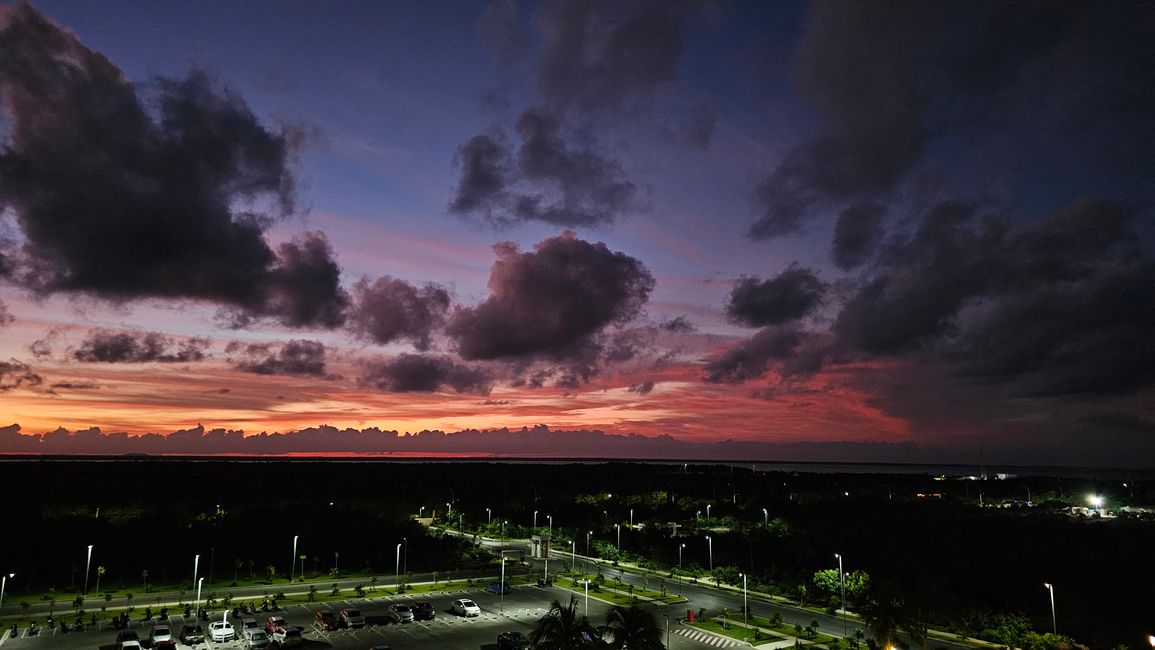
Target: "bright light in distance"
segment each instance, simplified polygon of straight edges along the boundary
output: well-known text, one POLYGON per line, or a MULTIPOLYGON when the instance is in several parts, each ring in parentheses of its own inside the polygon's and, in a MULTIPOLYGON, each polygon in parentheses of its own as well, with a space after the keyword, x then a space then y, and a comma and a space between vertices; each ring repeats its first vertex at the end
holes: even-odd
POLYGON ((1104 501, 1102 497, 1097 495, 1088 495, 1088 501, 1092 506, 1097 508, 1102 507, 1104 501))

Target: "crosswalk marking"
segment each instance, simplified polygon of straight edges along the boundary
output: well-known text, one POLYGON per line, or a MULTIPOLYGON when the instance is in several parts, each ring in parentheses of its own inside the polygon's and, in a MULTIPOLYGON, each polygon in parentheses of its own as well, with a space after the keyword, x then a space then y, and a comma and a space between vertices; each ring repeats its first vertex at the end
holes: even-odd
POLYGON ((676 630, 676 633, 692 640, 712 646, 722 648, 734 647, 740 644, 736 641, 729 639, 710 633, 699 630, 683 628, 676 630))

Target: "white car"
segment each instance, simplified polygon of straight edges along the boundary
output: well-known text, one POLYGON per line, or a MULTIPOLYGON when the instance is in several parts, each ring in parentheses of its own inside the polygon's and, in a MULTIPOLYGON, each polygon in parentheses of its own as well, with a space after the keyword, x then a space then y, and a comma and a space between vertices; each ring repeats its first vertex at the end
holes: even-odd
POLYGON ((480 607, 470 599, 459 599, 452 602, 451 609, 454 613, 462 616, 469 617, 479 616, 481 612, 480 607))
POLYGON ((131 640, 124 641, 119 645, 120 650, 143 650, 141 645, 139 641, 131 640))
POLYGON ((159 643, 172 641, 173 639, 170 627, 166 625, 158 625, 153 628, 150 634, 150 647, 156 646, 159 643))
POLYGON ((209 631, 211 640, 215 642, 233 641, 236 637, 233 627, 230 623, 223 621, 218 621, 210 624, 209 631))
POLYGON ((257 628, 255 629, 245 629, 245 636, 246 648, 269 648, 272 644, 269 634, 262 629, 257 628))
POLYGON ((304 642, 301 628, 296 626, 283 626, 275 629, 272 635, 272 639, 275 646, 280 647, 300 645, 304 642))

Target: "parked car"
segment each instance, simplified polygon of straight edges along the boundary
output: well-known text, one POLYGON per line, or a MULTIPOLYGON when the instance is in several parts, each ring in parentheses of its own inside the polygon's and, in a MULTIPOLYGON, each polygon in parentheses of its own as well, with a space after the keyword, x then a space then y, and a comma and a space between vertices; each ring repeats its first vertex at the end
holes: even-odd
POLYGON ((215 621, 210 624, 209 629, 209 633, 210 639, 214 642, 222 642, 231 641, 236 638, 235 632, 232 625, 226 621, 215 621))
POLYGON ((187 645, 195 645, 205 642, 205 636, 204 629, 198 624, 183 625, 180 637, 181 643, 187 645))
POLYGON ((270 635, 262 629, 256 628, 244 630, 246 648, 267 648, 271 647, 271 643, 270 635))
POLYGON ((390 646, 380 645, 376 646, 374 646, 369 649, 371 650, 392 650, 390 646))
POLYGON ((510 593, 511 589, 510 584, 503 582, 496 582, 489 584, 486 588, 487 592, 497 595, 510 593))
POLYGON ((417 620, 431 620, 435 618, 435 610, 432 604, 428 601, 415 601, 410 607, 416 621, 417 620))
POLYGON ((279 647, 301 645, 304 640, 301 628, 296 626, 285 626, 275 629, 271 636, 274 644, 279 647))
POLYGON ((529 650, 532 646, 530 641, 525 635, 518 631, 507 631, 498 635, 497 640, 498 650, 529 650))
POLYGON ((340 618, 341 624, 345 627, 356 628, 365 626, 366 620, 358 608, 347 608, 340 611, 340 618))
POLYGON ((156 625, 151 631, 149 637, 149 647, 155 647, 169 645, 169 641, 175 643, 169 626, 165 625, 156 625))
POLYGON ((284 618, 280 616, 272 616, 267 618, 264 630, 270 634, 273 634, 277 628, 286 627, 286 622, 284 618))
POLYGON ((459 599, 453 601, 451 605, 451 611, 456 614, 467 617, 479 616, 481 612, 480 607, 470 599, 459 599))
POLYGON ((244 618, 241 622, 241 632, 242 636, 250 630, 255 630, 260 628, 256 619, 252 618, 244 618))
POLYGON ((319 610, 315 614, 314 623, 320 630, 327 631, 337 630, 340 626, 339 622, 335 614, 330 610, 319 610))
POLYGON ((119 648, 124 642, 131 641, 139 641, 139 637, 136 631, 132 630, 123 630, 117 633, 116 644, 119 648))
POLYGON ((394 603, 389 605, 386 614, 389 620, 396 624, 411 623, 414 619, 414 615, 407 604, 394 603))
POLYGON ((126 640, 128 641, 121 642, 119 646, 119 650, 142 650, 142 646, 138 640, 126 640))

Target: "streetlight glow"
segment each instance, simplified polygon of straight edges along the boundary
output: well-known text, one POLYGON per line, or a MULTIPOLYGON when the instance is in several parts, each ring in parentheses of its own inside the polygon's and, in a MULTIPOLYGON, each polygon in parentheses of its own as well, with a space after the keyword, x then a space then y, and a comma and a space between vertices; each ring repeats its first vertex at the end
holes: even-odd
POLYGON ((93 548, 93 545, 87 545, 87 553, 86 568, 85 581, 84 596, 87 596, 88 585, 91 560, 93 548))
POLYGON ((1051 608, 1052 610, 1053 633, 1057 635, 1057 620, 1055 611, 1054 594, 1054 589, 1052 584, 1048 583, 1044 583, 1044 587, 1049 591, 1051 608))
POLYGON ((707 534, 706 539, 708 543, 709 551, 709 569, 712 573, 713 566, 712 551, 712 537, 707 534))
POLYGON ((295 535, 293 538, 293 551, 291 559, 290 567, 290 582, 293 582, 295 566, 297 559, 297 552, 298 540, 299 536, 295 535))
POLYGON ((9 574, 0 576, 0 606, 2 606, 4 594, 6 586, 6 581, 10 578, 14 578, 15 573, 9 573, 9 574))
POLYGON ((845 595, 845 575, 843 569, 843 559, 841 555, 835 552, 834 556, 838 559, 839 567, 839 574, 841 595, 843 620, 844 626, 844 638, 846 635, 846 618, 845 595))

